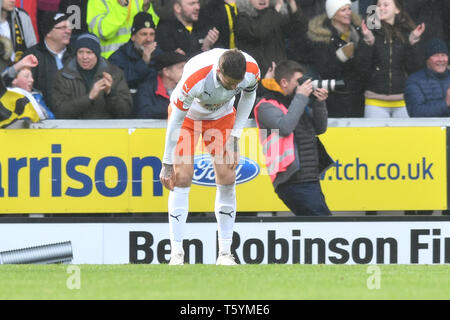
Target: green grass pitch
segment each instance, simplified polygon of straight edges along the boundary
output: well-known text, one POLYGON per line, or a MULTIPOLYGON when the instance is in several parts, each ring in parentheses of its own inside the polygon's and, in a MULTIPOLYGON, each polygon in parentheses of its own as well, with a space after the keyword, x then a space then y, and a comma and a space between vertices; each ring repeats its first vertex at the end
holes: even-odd
POLYGON ((55 265, 0 265, 0 300, 15 299, 103 299, 198 300, 267 300, 328 299, 450 299, 450 265, 380 265, 376 266, 362 265, 251 265, 232 266, 198 265, 171 266, 165 265, 78 265, 59 264, 55 265))

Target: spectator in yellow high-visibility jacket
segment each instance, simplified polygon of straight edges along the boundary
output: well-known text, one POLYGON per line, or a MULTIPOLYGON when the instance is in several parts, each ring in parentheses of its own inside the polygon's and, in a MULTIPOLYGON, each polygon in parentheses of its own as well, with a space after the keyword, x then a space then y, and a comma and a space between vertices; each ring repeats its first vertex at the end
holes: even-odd
POLYGON ((159 23, 159 18, 154 10, 150 0, 89 0, 87 8, 87 22, 89 31, 95 34, 100 39, 101 45, 101 54, 104 58, 108 58, 114 52, 122 45, 128 42, 131 36, 131 28, 133 23, 133 19, 136 14, 141 11, 145 11, 152 15, 155 25, 159 23))

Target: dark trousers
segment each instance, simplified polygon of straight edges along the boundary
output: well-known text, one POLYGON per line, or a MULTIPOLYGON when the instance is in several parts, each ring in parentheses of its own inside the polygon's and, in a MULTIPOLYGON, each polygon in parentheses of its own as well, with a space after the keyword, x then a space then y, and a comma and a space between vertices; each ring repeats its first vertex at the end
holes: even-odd
POLYGON ((309 183, 285 184, 280 185, 275 189, 279 197, 292 212, 297 216, 329 216, 331 213, 325 201, 325 198, 322 192, 321 187, 319 182, 313 182, 309 183))

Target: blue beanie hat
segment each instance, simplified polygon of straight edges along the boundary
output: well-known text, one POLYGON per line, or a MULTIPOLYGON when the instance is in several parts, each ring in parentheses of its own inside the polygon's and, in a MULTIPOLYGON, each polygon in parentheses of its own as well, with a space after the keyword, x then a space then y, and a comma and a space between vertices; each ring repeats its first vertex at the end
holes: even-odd
POLYGON ((91 33, 84 33, 80 35, 79 35, 75 43, 75 52, 76 52, 81 48, 87 48, 91 50, 96 54, 97 58, 100 58, 101 53, 101 49, 100 42, 96 35, 91 33))
POLYGON ((448 57, 449 53, 447 46, 444 41, 438 38, 433 38, 426 43, 425 54, 425 60, 427 60, 432 56, 435 54, 440 53, 446 54, 448 57))

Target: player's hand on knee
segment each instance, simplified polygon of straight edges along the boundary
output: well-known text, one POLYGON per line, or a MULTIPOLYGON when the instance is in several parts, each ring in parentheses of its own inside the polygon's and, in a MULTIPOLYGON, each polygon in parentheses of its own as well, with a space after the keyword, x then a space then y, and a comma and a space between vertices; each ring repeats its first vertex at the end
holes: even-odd
POLYGON ((173 169, 173 165, 169 164, 164 164, 164 162, 160 173, 160 180, 164 187, 171 191, 173 191, 173 190, 175 183, 175 174, 173 169))
POLYGON ((240 157, 239 148, 239 139, 235 137, 231 136, 228 139, 226 144, 225 155, 226 164, 228 165, 230 169, 235 170, 239 162, 240 157))
POLYGON ((235 170, 236 169, 239 162, 240 156, 239 150, 237 150, 237 151, 233 153, 232 162, 231 164, 230 162, 230 166, 229 166, 231 170, 235 170))

